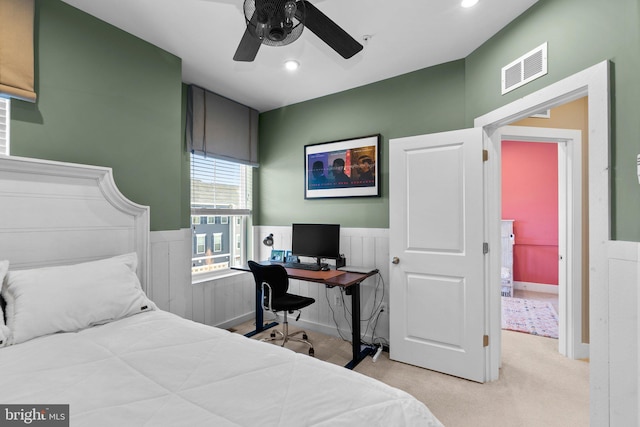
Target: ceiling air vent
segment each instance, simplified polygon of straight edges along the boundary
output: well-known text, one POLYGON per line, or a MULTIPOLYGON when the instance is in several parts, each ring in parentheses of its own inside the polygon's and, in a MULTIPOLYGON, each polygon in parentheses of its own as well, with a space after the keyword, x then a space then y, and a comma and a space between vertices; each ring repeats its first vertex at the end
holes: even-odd
POLYGON ((502 68, 502 93, 503 95, 517 88, 546 74, 547 72, 547 43, 545 43, 529 52, 502 68))

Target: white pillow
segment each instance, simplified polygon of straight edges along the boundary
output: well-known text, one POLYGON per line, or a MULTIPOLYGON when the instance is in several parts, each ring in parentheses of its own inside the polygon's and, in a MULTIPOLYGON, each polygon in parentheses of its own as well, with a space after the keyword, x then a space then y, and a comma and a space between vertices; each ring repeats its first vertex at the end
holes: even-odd
POLYGON ((11 343, 16 344, 36 337, 53 333, 77 331, 95 325, 105 323, 145 311, 158 309, 154 303, 147 298, 135 273, 137 265, 137 255, 132 253, 107 259, 66 266, 49 267, 27 270, 9 271, 8 279, 2 288, 2 296, 6 299, 7 325, 13 334, 11 343))
MULTIPOLYGON (((4 315, 1 304, 0 306, 0 347, 4 347, 8 344, 10 337, 10 331, 5 324, 4 315)), ((0 288, 4 282, 7 271, 8 273, 9 264, 9 260, 0 260, 0 288)))

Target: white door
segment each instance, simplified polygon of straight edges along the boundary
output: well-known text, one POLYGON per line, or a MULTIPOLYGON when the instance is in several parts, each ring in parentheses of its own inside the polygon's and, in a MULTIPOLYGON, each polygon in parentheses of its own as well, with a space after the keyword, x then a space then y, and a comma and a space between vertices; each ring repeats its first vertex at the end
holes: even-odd
POLYGON ((395 360, 480 382, 485 382, 485 302, 483 232, 483 183, 482 128, 476 128, 449 132, 396 139, 390 140, 390 253, 392 260, 390 271, 390 357, 395 360))

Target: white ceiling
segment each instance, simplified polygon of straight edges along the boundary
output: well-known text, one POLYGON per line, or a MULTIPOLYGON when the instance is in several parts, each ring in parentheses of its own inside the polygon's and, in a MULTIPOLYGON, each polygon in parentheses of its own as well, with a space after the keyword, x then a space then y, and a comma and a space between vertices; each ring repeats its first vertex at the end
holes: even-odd
POLYGON ((261 46, 255 61, 248 63, 236 62, 232 59, 245 28, 242 0, 62 0, 69 4, 182 58, 182 82, 197 85, 251 107, 261 112, 353 88, 438 64, 464 58, 538 0, 482 0, 470 10, 459 7, 460 0, 310 0, 316 7, 364 45, 364 49, 350 59, 344 59, 306 28, 299 40, 287 46, 277 47, 261 46), (294 73, 284 70, 283 62, 291 58, 298 60, 302 66, 294 73), (364 42, 364 35, 371 37, 364 42))

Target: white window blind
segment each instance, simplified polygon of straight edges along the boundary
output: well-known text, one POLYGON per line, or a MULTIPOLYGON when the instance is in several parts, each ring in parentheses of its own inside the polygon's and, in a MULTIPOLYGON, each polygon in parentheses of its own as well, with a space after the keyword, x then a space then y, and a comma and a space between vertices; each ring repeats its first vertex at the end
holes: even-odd
POLYGON ((4 154, 9 155, 9 143, 10 109, 10 99, 0 97, 0 154, 4 154))
POLYGON ((252 208, 252 167, 242 164, 191 153, 191 201, 192 215, 216 215, 220 216, 239 215, 250 215, 252 208))
POLYGON ((191 210, 194 239, 192 255, 192 273, 199 276, 223 272, 234 266, 247 263, 247 244, 249 224, 251 223, 252 203, 252 167, 245 164, 191 153, 191 210), (205 232, 208 237, 199 239, 205 232))

